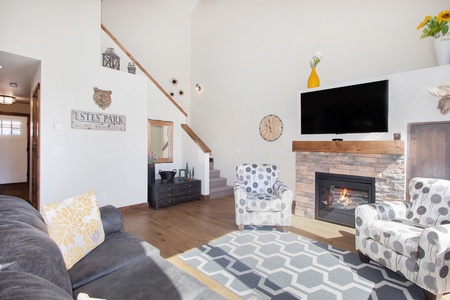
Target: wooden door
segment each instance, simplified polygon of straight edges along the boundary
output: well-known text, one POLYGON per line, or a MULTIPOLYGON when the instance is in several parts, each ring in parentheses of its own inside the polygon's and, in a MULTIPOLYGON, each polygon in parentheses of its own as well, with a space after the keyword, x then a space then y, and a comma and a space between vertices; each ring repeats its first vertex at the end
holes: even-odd
POLYGON ((424 177, 444 179, 450 180, 450 122, 431 122, 429 123, 412 123, 408 124, 408 150, 407 183, 411 178, 418 177, 424 177))
POLYGON ((39 190, 40 174, 39 170, 40 136, 40 86, 39 83, 33 93, 32 100, 32 118, 31 141, 32 146, 31 161, 31 172, 30 201, 33 206, 37 209, 39 209, 39 190))

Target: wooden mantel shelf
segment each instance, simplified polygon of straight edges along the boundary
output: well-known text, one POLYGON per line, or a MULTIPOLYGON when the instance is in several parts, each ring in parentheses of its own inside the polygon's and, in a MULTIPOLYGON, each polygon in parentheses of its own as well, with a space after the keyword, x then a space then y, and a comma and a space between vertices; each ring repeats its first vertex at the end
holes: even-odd
POLYGON ((404 154, 404 141, 398 140, 394 141, 292 141, 292 152, 322 152, 345 153, 377 154, 404 154))

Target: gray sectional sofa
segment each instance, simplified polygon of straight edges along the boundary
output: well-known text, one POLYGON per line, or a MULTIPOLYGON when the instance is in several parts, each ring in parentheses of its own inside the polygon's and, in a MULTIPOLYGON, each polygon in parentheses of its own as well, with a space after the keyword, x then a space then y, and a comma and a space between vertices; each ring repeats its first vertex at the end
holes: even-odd
POLYGON ((112 206, 105 206, 100 208, 105 237, 105 241, 93 250, 67 271, 62 255, 56 243, 49 237, 46 226, 39 212, 25 201, 15 197, 0 195, 0 299, 76 299, 79 293, 86 293, 91 297, 108 299, 225 299, 207 287, 207 286, 161 257, 157 248, 133 235, 122 230, 123 220, 119 210, 112 206))

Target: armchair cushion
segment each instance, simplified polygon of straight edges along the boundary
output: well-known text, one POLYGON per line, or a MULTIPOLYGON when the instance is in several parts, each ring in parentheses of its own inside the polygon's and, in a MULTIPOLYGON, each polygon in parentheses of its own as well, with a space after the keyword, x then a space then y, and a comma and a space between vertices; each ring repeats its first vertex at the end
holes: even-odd
POLYGON ((449 207, 450 195, 445 196, 445 192, 450 189, 450 181, 429 178, 424 180, 410 180, 409 190, 411 198, 412 206, 407 216, 407 218, 416 223, 418 223, 426 226, 433 225, 431 226, 450 223, 449 218, 450 214, 449 207))
POLYGON ((416 224, 406 219, 397 218, 399 219, 385 220, 378 220, 368 223, 369 233, 369 237, 378 242, 383 244, 401 254, 411 258, 417 259, 419 247, 419 240, 424 228, 421 224, 416 224))
POLYGON ((249 194, 247 197, 246 208, 247 211, 281 211, 281 200, 277 195, 273 194, 268 194, 257 193, 253 194, 249 194))
POLYGON ((236 173, 238 180, 243 182, 247 193, 266 193, 271 194, 273 193, 274 185, 278 179, 280 172, 276 165, 264 164, 244 164, 237 167, 236 173))

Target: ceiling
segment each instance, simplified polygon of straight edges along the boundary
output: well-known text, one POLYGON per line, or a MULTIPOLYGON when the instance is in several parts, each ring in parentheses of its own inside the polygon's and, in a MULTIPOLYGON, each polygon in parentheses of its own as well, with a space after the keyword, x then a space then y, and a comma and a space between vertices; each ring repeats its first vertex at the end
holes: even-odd
POLYGON ((33 88, 32 83, 40 64, 39 60, 34 59, 6 52, 0 51, 0 95, 8 95, 16 97, 16 102, 20 103, 29 102, 31 93, 33 88), (11 87, 10 84, 11 82, 19 84, 17 88, 11 87))
POLYGON ((168 1, 182 9, 190 13, 192 13, 193 10, 197 4, 198 4, 199 0, 168 0, 168 1))

